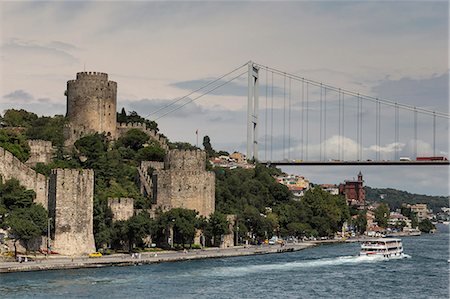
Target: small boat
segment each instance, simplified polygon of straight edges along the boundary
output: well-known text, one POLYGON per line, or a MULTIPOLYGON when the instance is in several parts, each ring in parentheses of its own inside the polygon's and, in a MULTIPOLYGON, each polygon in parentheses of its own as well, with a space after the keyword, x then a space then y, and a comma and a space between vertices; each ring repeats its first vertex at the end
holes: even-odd
POLYGON ((360 256, 377 257, 382 257, 392 259, 404 258, 406 257, 403 253, 403 248, 402 244, 401 239, 395 238, 380 238, 376 239, 367 240, 362 242, 361 247, 360 256))

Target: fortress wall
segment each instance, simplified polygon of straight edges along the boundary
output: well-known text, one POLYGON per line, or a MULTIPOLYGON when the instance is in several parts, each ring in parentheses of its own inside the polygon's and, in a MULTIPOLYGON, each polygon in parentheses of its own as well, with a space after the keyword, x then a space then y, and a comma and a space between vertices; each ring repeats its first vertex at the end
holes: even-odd
POLYGON ((48 182, 47 178, 43 175, 36 172, 28 166, 23 163, 11 154, 11 153, 0 147, 0 176, 5 180, 13 178, 17 179, 25 188, 34 190, 36 193, 36 197, 35 202, 41 204, 47 209, 48 207, 48 182))
POLYGON ((112 211, 113 215, 113 221, 118 221, 127 220, 133 216, 134 214, 134 199, 132 198, 108 198, 108 207, 110 207, 112 211))
POLYGON ((52 141, 38 140, 28 140, 28 144, 30 147, 30 157, 26 162, 27 165, 34 166, 38 163, 42 163, 47 164, 51 162, 55 151, 51 142, 52 141))
POLYGON ((166 169, 155 171, 153 178, 154 182, 154 191, 156 202, 155 208, 160 207, 164 210, 168 210, 172 208, 183 208, 196 210, 201 215, 208 217, 215 209, 215 174, 205 170, 205 163, 206 153, 202 151, 171 150, 168 154, 165 163, 166 169))
POLYGON ((49 204, 49 214, 54 220, 53 240, 52 249, 61 254, 66 255, 79 255, 91 253, 95 251, 95 246, 93 230, 93 206, 94 184, 94 174, 93 170, 55 169, 53 169, 50 177, 49 204))
POLYGON ((206 152, 201 150, 170 150, 167 154, 165 160, 165 169, 189 171, 205 171, 206 165, 206 152))

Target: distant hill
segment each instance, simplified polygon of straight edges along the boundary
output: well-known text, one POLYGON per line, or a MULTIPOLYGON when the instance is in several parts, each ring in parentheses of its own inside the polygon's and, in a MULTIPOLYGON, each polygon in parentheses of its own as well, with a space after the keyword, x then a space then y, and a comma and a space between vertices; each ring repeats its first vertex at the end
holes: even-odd
POLYGON ((364 187, 366 194, 366 201, 375 202, 380 202, 387 203, 392 210, 394 210, 401 207, 402 203, 414 204, 417 203, 426 203, 429 209, 431 209, 435 212, 439 211, 443 207, 449 207, 449 198, 444 196, 433 196, 414 194, 404 191, 388 188, 384 189, 372 188, 367 186, 364 187))

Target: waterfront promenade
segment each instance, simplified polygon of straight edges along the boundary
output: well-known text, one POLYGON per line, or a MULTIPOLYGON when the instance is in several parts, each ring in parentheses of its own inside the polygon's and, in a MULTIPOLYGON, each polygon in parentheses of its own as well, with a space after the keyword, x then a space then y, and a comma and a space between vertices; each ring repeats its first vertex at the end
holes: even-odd
POLYGON ((95 268, 113 266, 124 266, 190 260, 239 256, 255 255, 279 253, 296 251, 315 246, 324 243, 330 243, 341 242, 337 240, 331 240, 327 241, 318 241, 304 242, 293 244, 288 244, 283 246, 277 245, 259 245, 239 246, 221 249, 217 248, 199 249, 183 251, 172 251, 150 252, 141 253, 134 256, 127 254, 117 254, 104 256, 95 258, 83 257, 52 256, 47 259, 45 257, 39 256, 32 261, 25 262, 21 263, 17 262, 0 262, 0 273, 52 270, 65 269, 90 268, 95 268))

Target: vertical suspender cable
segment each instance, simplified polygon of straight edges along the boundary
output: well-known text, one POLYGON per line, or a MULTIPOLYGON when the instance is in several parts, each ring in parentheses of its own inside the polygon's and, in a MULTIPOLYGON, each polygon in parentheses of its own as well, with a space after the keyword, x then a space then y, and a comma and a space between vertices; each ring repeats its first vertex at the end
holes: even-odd
POLYGON ((309 136, 309 84, 307 81, 306 90, 306 148, 305 159, 308 160, 308 156, 309 136))
POLYGON ((434 111, 433 112, 433 156, 436 156, 436 115, 434 111))
POLYGON ((265 156, 265 161, 267 161, 267 149, 268 143, 267 145, 268 137, 268 71, 266 68, 265 83, 265 123, 265 127, 264 146, 265 151, 264 158, 265 156))
POLYGON ((291 94, 292 90, 291 89, 291 78, 289 78, 289 102, 288 119, 288 158, 289 160, 291 156, 290 152, 291 154, 291 94))
POLYGON ((395 103, 395 141, 395 158, 393 159, 398 160, 399 158, 399 108, 397 103, 395 103))
POLYGON ((357 143, 357 160, 361 160, 360 155, 359 149, 360 145, 360 100, 359 95, 358 93, 356 98, 357 106, 357 113, 356 111, 357 118, 356 123, 357 121, 356 130, 357 128, 356 132, 357 138, 356 137, 357 143))
POLYGON ((283 82, 283 159, 285 159, 286 158, 285 153, 286 149, 285 142, 286 136, 285 132, 286 122, 286 73, 284 73, 283 82))
POLYGON ((376 135, 375 133, 376 140, 375 145, 376 143, 376 160, 379 160, 379 150, 380 150, 378 145, 378 141, 379 137, 378 138, 379 132, 379 124, 378 126, 379 118, 379 103, 377 98, 376 101, 376 125, 375 123, 376 129, 376 135))
POLYGON ((417 124, 417 111, 415 106, 414 108, 414 156, 417 157, 417 136, 418 134, 417 129, 418 131, 417 124))
POLYGON ((345 124, 345 103, 344 98, 345 94, 346 93, 342 92, 342 156, 341 160, 345 160, 345 124))
POLYGON ((380 161, 381 157, 381 150, 380 152, 381 146, 381 102, 378 102, 379 106, 378 119, 378 127, 379 125, 378 132, 379 132, 378 137, 378 143, 379 153, 378 151, 379 156, 378 158, 380 161))
POLYGON ((340 159, 341 155, 341 93, 339 88, 338 93, 338 107, 339 105, 338 114, 339 115, 338 128, 339 133, 338 136, 338 159, 340 159))
POLYGON ((326 149, 327 141, 327 134, 326 130, 327 126, 327 117, 326 113, 327 109, 326 104, 327 104, 326 97, 326 93, 327 89, 325 87, 324 92, 324 159, 327 159, 327 147, 326 149))
POLYGON ((304 157, 304 141, 305 137, 304 130, 304 118, 305 114, 304 112, 305 108, 304 97, 304 79, 302 79, 302 94, 301 98, 302 104, 301 103, 302 108, 301 121, 301 158, 303 161, 304 157))
POLYGON ((360 153, 360 159, 363 160, 363 125, 363 101, 362 97, 358 97, 360 98, 360 127, 359 125, 360 131, 360 147, 359 145, 360 153))
POLYGON ((322 116, 323 112, 322 93, 322 82, 320 85, 320 127, 319 125, 320 132, 319 136, 320 142, 319 140, 320 146, 319 162, 320 161, 322 161, 322 136, 322 129, 323 131, 322 124, 323 121, 322 116))
POLYGON ((271 126, 270 145, 270 160, 273 161, 273 118, 274 100, 274 75, 272 70, 271 77, 271 126))

